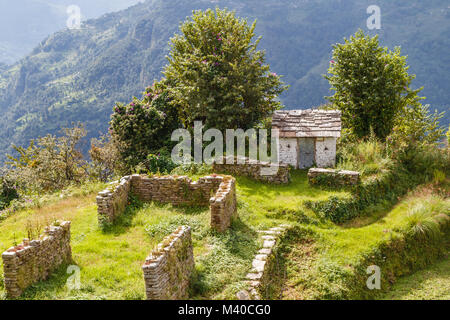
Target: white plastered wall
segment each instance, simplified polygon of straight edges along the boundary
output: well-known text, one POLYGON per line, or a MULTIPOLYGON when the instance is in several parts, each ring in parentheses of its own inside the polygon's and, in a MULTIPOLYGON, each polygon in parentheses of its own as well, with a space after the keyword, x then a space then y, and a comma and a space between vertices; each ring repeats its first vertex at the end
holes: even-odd
POLYGON ((336 138, 332 137, 326 138, 317 138, 315 145, 315 160, 317 167, 324 168, 331 167, 335 167, 336 155, 336 138))
POLYGON ((278 157, 280 163, 285 164, 291 165, 296 168, 298 167, 298 163, 297 159, 298 153, 297 146, 298 148, 297 139, 298 138, 279 138, 279 142, 278 157))

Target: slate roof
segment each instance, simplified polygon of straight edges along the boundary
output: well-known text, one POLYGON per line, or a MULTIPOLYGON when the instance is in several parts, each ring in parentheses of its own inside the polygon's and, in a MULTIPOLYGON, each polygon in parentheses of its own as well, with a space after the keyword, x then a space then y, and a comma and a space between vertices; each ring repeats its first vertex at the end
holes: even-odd
POLYGON ((280 137, 340 137, 341 131, 341 112, 337 110, 327 110, 308 109, 304 110, 279 110, 275 112, 272 118, 272 128, 280 130, 280 137))

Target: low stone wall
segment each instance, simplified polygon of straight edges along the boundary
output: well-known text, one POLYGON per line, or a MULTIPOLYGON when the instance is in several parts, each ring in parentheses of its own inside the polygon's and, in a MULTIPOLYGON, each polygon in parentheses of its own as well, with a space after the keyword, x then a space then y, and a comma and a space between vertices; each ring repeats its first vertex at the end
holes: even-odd
POLYGON ((99 193, 97 198, 99 222, 112 222, 125 210, 130 192, 143 202, 156 201, 162 203, 170 203, 176 206, 184 205, 189 206, 206 206, 210 205, 211 211, 211 227, 221 232, 225 231, 230 225, 232 218, 236 216, 237 212, 236 200, 235 179, 230 176, 226 176, 214 175, 202 177, 197 181, 193 181, 186 176, 156 176, 150 177, 142 175, 133 175, 122 178, 119 183, 114 184, 106 190, 99 193))
POLYGON ((211 227, 219 232, 223 232, 227 230, 230 226, 233 219, 237 217, 237 205, 235 185, 235 179, 230 177, 225 177, 219 187, 214 197, 210 198, 211 223, 211 227))
POLYGON ((311 168, 308 172, 308 180, 311 185, 337 186, 355 185, 359 183, 360 179, 360 173, 355 171, 340 170, 317 168, 311 168))
POLYGON ((239 300, 260 300, 261 296, 266 299, 265 293, 270 285, 272 276, 268 270, 272 270, 276 263, 276 257, 277 245, 280 240, 280 237, 289 226, 284 224, 277 227, 275 227, 265 231, 261 231, 263 242, 263 247, 258 252, 252 262, 252 270, 247 274, 246 279, 249 286, 247 290, 242 290, 236 294, 239 300))
POLYGON ((144 275, 147 299, 150 300, 180 300, 188 298, 188 290, 191 275, 194 269, 194 261, 190 227, 186 226, 181 226, 173 233, 165 238, 150 255, 142 267, 144 275))
POLYGON ((263 162, 246 158, 228 157, 224 157, 222 164, 218 163, 213 163, 213 171, 217 173, 227 173, 233 175, 237 175, 246 176, 259 181, 277 184, 285 184, 289 183, 290 179, 289 166, 286 164, 272 164, 268 162, 263 162), (238 163, 239 159, 243 163, 238 163))
POLYGON ((105 190, 99 193, 96 199, 98 208, 98 219, 100 224, 107 222, 113 222, 119 214, 120 215, 124 211, 127 205, 131 182, 131 176, 126 176, 118 181, 114 182, 105 190))
POLYGON ((184 205, 191 206, 207 206, 211 197, 215 194, 223 180, 223 176, 209 176, 203 177, 194 182, 188 176, 172 176, 150 177, 138 175, 132 175, 132 193, 144 202, 155 201, 162 203, 170 203, 176 206, 184 205))
POLYGON ((39 240, 32 240, 24 239, 23 243, 17 246, 11 248, 2 254, 4 273, 4 278, 5 288, 9 297, 15 298, 20 296, 25 289, 35 283, 47 279, 49 275, 52 271, 63 263, 68 263, 72 260, 72 256, 70 242, 70 222, 66 221, 57 226, 50 226, 46 228, 45 233, 39 240))

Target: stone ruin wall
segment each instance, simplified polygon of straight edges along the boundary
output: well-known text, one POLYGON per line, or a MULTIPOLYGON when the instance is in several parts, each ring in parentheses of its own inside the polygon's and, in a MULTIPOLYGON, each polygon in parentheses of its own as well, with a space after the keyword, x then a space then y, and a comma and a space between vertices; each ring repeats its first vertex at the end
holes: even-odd
POLYGON ((106 190, 99 193, 97 199, 99 222, 105 221, 112 222, 125 210, 128 200, 128 196, 131 191, 138 199, 144 202, 156 201, 162 203, 170 203, 175 206, 206 206, 210 205, 211 211, 211 227, 216 230, 222 232, 226 230, 231 224, 231 219, 236 216, 237 212, 236 200, 235 179, 230 176, 223 176, 213 175, 200 178, 198 181, 193 181, 186 176, 156 176, 150 177, 142 175, 133 175, 122 178, 119 183, 115 183, 106 190))
POLYGON ((47 279, 51 272, 63 263, 69 263, 72 259, 72 255, 70 243, 70 222, 66 221, 57 226, 51 226, 47 227, 44 234, 37 240, 32 240, 24 239, 23 243, 17 246, 11 248, 2 254, 4 273, 4 278, 5 288, 9 297, 14 298, 19 297, 26 288, 37 282, 47 279))
POLYGON ((285 184, 289 183, 290 179, 289 166, 286 164, 273 164, 269 163, 242 157, 241 158, 235 157, 224 157, 221 164, 217 162, 213 163, 213 171, 219 173, 227 173, 233 175, 237 175, 246 176, 259 181, 277 184, 285 184))
POLYGON ((147 300, 180 300, 188 298, 188 291, 191 275, 194 269, 194 263, 193 250, 190 227, 185 226, 181 226, 173 233, 164 239, 148 257, 142 268, 143 269, 147 300))
POLYGON ((271 274, 272 269, 276 268, 277 262, 277 253, 279 244, 283 237, 289 225, 283 224, 277 227, 274 227, 268 230, 258 232, 262 234, 261 238, 263 241, 263 246, 256 254, 252 262, 252 268, 245 278, 248 285, 247 290, 242 290, 237 293, 237 300, 259 300, 268 298, 265 292, 270 289, 273 279, 274 274, 271 274))
POLYGON ((185 205, 190 206, 207 206, 211 197, 214 195, 222 182, 223 177, 219 176, 214 177, 212 176, 203 177, 194 182, 186 176, 181 176, 177 177, 173 176, 149 177, 137 175, 132 175, 132 193, 142 201, 146 202, 155 201, 162 203, 170 203, 175 206, 185 205))
POLYGON ((323 184, 330 183, 337 186, 356 185, 360 182, 360 173, 355 171, 341 170, 328 169, 318 168, 311 168, 308 172, 308 180, 310 184, 315 185, 319 185, 323 184))
POLYGON ((236 196, 235 179, 230 177, 225 177, 223 180, 214 196, 215 197, 210 198, 211 226, 214 229, 219 232, 223 232, 227 230, 230 226, 234 218, 237 218, 237 203, 236 196))
POLYGON ((108 188, 103 191, 99 193, 96 199, 98 208, 98 215, 99 223, 101 224, 105 222, 112 222, 124 211, 127 206, 131 183, 131 176, 125 176, 117 182, 112 182, 108 188))

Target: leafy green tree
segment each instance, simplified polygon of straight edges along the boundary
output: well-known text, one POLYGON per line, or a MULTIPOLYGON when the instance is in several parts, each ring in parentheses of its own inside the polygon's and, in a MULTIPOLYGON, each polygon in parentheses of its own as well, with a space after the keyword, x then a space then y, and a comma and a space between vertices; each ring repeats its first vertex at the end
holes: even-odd
POLYGON ((388 138, 389 142, 395 142, 397 145, 403 143, 404 145, 413 144, 424 144, 435 145, 440 142, 444 134, 444 128, 440 127, 439 121, 443 116, 445 112, 439 113, 435 110, 432 114, 429 110, 429 105, 423 105, 419 102, 416 103, 404 109, 396 119, 396 123, 391 134, 388 138))
POLYGON ((421 98, 416 95, 422 88, 415 90, 410 89, 410 84, 416 75, 409 75, 405 56, 401 56, 400 47, 391 52, 385 47, 380 47, 378 36, 371 37, 366 35, 360 30, 354 35, 341 44, 334 45, 332 58, 328 71, 329 75, 325 76, 331 86, 331 90, 335 91, 334 95, 327 98, 342 111, 342 118, 344 126, 352 130, 357 137, 367 137, 372 129, 377 137, 384 140, 390 133, 395 124, 396 118, 408 105, 417 103, 421 98))
POLYGON ((180 28, 181 33, 174 36, 171 40, 171 51, 168 59, 169 63, 165 68, 164 73, 167 79, 175 84, 171 90, 173 97, 173 103, 179 107, 180 118, 186 127, 191 127, 195 120, 203 121, 207 128, 216 128, 220 130, 238 128, 250 128, 269 115, 274 111, 283 107, 276 97, 288 88, 283 85, 278 75, 270 72, 270 67, 265 62, 265 53, 256 49, 261 38, 252 43, 256 21, 250 27, 246 20, 237 18, 234 12, 217 9, 208 11, 194 11, 193 16, 183 23, 180 28))
POLYGON ((146 89, 142 100, 135 98, 128 105, 117 104, 111 117, 110 126, 110 133, 117 149, 120 155, 121 161, 130 169, 142 162, 146 160, 149 154, 156 153, 162 148, 171 148, 173 143, 170 140, 172 132, 181 126, 178 119, 177 109, 170 104, 171 99, 168 90, 167 81, 163 80, 146 89))
POLYGON ((6 156, 10 159, 7 163, 12 169, 7 173, 11 180, 16 182, 17 186, 24 192, 47 192, 61 189, 72 183, 81 183, 87 176, 87 164, 79 147, 80 142, 86 135, 86 131, 81 123, 71 128, 62 129, 63 135, 59 137, 54 136, 50 134, 31 141, 29 146, 25 148, 13 145, 14 150, 18 153, 17 157, 10 155, 6 156))

